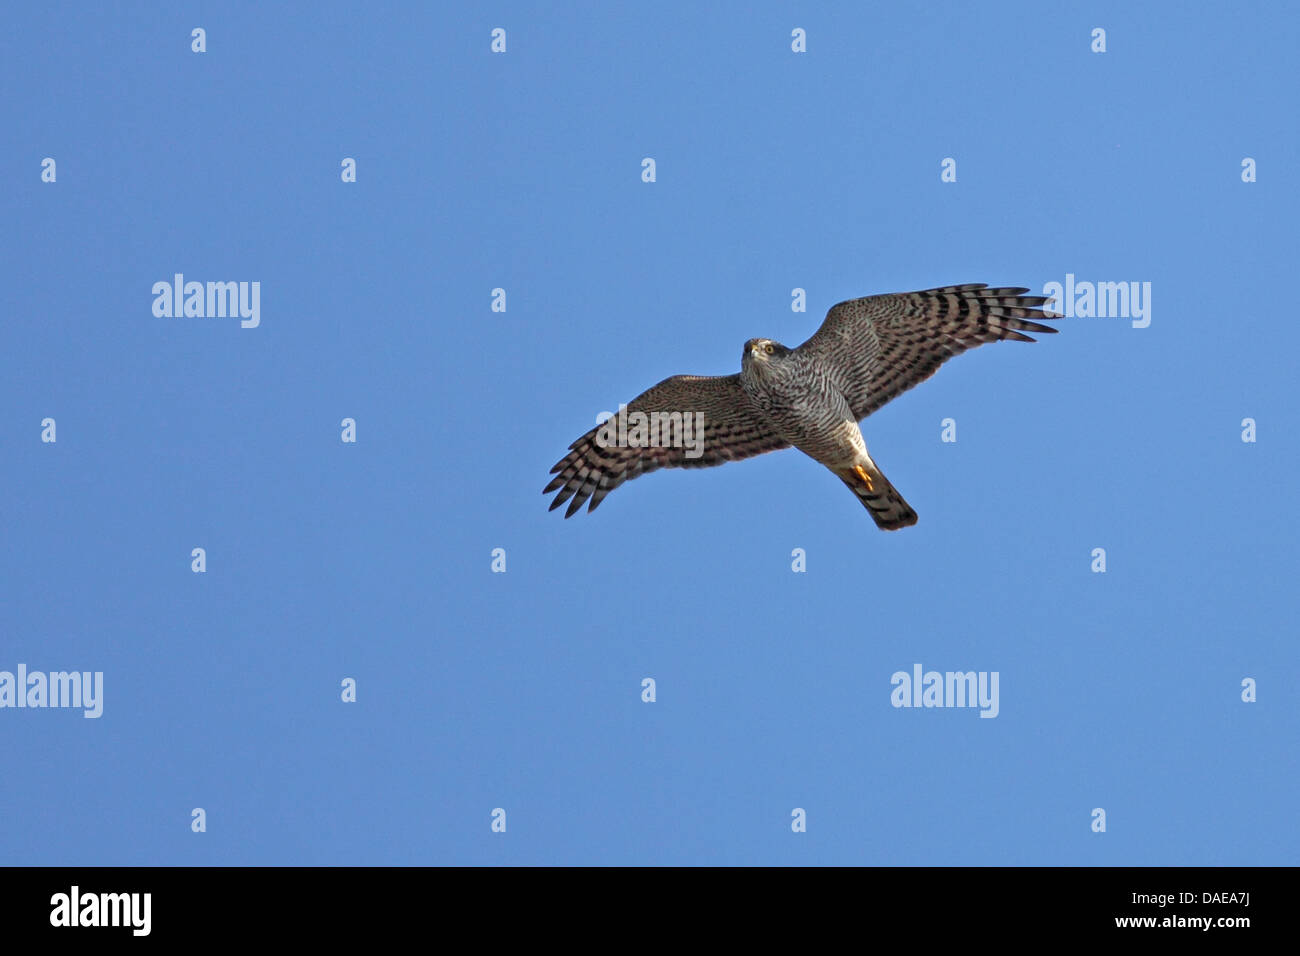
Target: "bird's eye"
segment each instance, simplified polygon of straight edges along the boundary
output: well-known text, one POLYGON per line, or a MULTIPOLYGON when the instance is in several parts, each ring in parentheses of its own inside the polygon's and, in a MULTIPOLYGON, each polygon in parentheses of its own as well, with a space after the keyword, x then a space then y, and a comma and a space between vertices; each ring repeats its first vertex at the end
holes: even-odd
POLYGON ((774 354, 775 348, 770 342, 764 346, 764 350, 766 354, 770 355, 774 354))

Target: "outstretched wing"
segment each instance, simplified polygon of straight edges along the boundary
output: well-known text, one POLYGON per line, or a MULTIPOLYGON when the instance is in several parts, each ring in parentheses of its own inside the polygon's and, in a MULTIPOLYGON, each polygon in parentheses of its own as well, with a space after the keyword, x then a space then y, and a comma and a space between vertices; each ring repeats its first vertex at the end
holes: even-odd
POLYGON ((1042 296, 1027 296, 1027 288, 990 288, 983 284, 965 284, 907 293, 879 295, 845 301, 832 307, 819 330, 796 351, 811 355, 829 371, 859 422, 906 390, 930 378, 947 359, 983 343, 1004 340, 1035 342, 1022 332, 1055 333, 1057 329, 1029 320, 1061 318, 1040 308, 1052 301, 1042 296))
POLYGON ((668 378, 633 400, 626 409, 630 435, 636 426, 635 412, 660 413, 657 437, 649 443, 634 437, 623 445, 610 440, 617 427, 603 431, 599 425, 571 444, 569 453, 550 470, 555 476, 542 492, 546 494, 559 490, 549 509, 553 510, 572 498, 564 517, 572 517, 590 497, 589 511, 594 511, 606 495, 623 482, 662 467, 706 467, 742 459, 788 446, 756 413, 739 383, 739 376, 706 377, 682 375, 668 378), (703 422, 702 437, 695 423, 703 422), (688 415, 691 431, 685 432, 688 415))

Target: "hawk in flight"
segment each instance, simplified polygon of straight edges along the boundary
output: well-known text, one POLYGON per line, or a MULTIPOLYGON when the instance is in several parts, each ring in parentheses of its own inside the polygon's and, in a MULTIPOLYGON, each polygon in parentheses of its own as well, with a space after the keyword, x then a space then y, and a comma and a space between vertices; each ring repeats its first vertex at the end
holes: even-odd
POLYGON ((1030 320, 1061 318, 1042 309, 1053 304, 1049 298, 1025 295, 1029 289, 970 284, 897 294, 877 295, 845 301, 832 307, 818 331, 794 350, 766 338, 750 339, 743 347, 741 372, 727 376, 673 375, 620 408, 619 415, 578 438, 551 471, 554 476, 542 493, 557 492, 551 511, 569 501, 565 517, 572 517, 588 499, 590 512, 619 484, 662 467, 713 466, 793 446, 825 465, 852 490, 881 529, 894 530, 916 524, 917 515, 870 458, 858 423, 901 393, 930 378, 947 359, 983 343, 1005 340, 1034 342, 1025 332, 1054 333, 1057 329, 1030 320))

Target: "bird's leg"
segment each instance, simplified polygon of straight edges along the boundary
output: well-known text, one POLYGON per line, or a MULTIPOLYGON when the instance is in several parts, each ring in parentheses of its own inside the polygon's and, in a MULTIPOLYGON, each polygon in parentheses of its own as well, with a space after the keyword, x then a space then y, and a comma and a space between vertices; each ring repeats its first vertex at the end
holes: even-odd
POLYGON ((869 492, 874 492, 874 486, 870 477, 861 464, 857 464, 852 467, 854 471, 865 484, 869 492))

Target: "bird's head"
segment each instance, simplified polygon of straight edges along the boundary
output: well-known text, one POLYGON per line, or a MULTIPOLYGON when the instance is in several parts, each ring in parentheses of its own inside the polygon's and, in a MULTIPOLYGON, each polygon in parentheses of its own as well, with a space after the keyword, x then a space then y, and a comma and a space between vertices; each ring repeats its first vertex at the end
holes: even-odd
POLYGON ((757 370, 769 367, 789 355, 792 351, 774 340, 763 338, 751 339, 745 343, 742 355, 742 367, 747 368, 752 366, 757 370))

